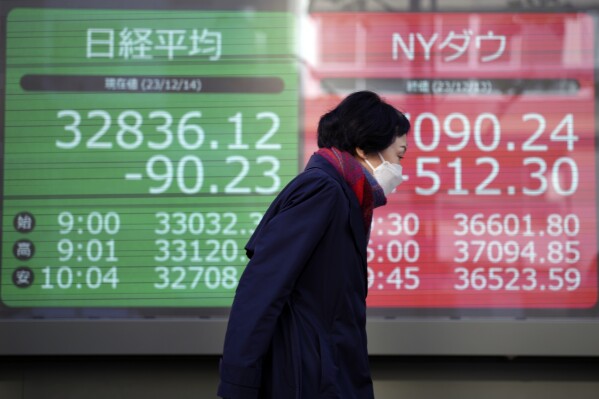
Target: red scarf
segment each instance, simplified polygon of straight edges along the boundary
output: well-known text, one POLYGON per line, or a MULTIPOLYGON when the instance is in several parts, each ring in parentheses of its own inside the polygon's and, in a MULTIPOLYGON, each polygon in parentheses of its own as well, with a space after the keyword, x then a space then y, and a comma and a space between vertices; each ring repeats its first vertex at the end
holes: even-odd
POLYGON ((333 148, 321 148, 316 153, 324 158, 331 163, 352 189, 358 200, 362 213, 363 221, 366 234, 368 235, 372 221, 374 205, 374 198, 373 189, 361 165, 350 153, 333 148))

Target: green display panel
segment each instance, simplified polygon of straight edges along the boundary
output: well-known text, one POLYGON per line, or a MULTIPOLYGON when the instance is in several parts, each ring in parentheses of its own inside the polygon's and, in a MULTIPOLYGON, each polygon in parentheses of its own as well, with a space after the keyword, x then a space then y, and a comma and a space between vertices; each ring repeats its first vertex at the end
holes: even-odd
POLYGON ((298 171, 298 73, 294 56, 294 28, 291 14, 274 12, 253 12, 27 9, 12 9, 7 19, 3 168, 1 304, 10 308, 81 307, 228 307, 247 259, 243 248, 272 199, 298 171))

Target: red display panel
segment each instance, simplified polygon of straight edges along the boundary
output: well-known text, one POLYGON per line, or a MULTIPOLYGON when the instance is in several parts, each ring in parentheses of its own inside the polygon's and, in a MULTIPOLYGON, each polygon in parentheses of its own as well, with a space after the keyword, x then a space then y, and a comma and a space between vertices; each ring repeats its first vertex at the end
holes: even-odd
POLYGON ((408 138, 409 148, 404 164, 404 182, 397 192, 390 195, 387 207, 376 209, 368 248, 369 306, 375 308, 402 308, 574 310, 595 312, 597 303, 597 256, 594 60, 594 28, 592 18, 584 14, 443 14, 312 13, 304 26, 305 34, 315 36, 316 47, 307 49, 304 82, 305 108, 305 160, 314 152, 318 118, 348 93, 362 89, 374 90, 408 115, 412 125, 408 138))

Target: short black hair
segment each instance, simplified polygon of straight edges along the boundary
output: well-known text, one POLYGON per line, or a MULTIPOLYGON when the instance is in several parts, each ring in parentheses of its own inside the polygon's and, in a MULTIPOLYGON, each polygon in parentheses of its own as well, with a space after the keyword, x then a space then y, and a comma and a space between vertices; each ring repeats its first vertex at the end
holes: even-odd
POLYGON ((410 123, 403 113, 384 101, 379 95, 370 91, 358 91, 349 95, 344 99, 332 110, 322 116, 319 122, 317 143, 319 148, 326 148, 335 147, 356 156, 356 147, 360 148, 366 153, 378 152, 390 146, 396 138, 407 134, 410 128, 410 123))

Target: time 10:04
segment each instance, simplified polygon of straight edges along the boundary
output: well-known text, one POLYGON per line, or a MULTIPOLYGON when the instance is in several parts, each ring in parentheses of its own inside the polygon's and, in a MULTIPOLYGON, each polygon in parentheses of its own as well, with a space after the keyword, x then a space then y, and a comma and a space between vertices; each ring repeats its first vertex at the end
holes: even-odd
POLYGON ((96 266, 88 267, 85 271, 67 266, 62 266, 55 268, 48 266, 41 269, 44 276, 44 282, 41 287, 43 289, 69 289, 73 288, 78 289, 86 288, 93 289, 97 289, 103 286, 108 286, 113 289, 116 289, 119 282, 118 275, 118 268, 114 266, 106 270, 96 266))

